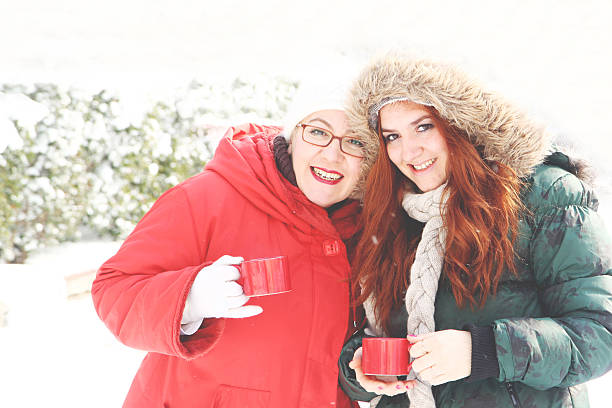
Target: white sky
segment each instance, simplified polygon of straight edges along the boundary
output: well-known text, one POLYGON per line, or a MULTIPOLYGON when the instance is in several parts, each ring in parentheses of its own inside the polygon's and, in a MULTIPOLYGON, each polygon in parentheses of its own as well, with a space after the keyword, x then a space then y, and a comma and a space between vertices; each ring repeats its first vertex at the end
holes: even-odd
POLYGON ((0 7, 0 82, 56 81, 83 87, 111 87, 127 92, 153 92, 184 84, 193 78, 205 79, 242 73, 264 72, 298 78, 316 67, 332 66, 338 55, 344 55, 360 65, 374 54, 392 48, 458 63, 475 76, 541 117, 574 140, 583 140, 600 155, 602 144, 609 148, 612 135, 607 119, 612 103, 612 1, 539 0, 495 1, 334 1, 316 0, 301 2, 274 0, 250 1, 220 0, 108 0, 101 2, 74 0, 2 0, 0 7))
POLYGON ((108 0, 101 2, 74 0, 0 0, 0 82, 54 81, 61 84, 96 90, 104 87, 124 94, 135 106, 147 99, 187 84, 190 80, 213 81, 219 77, 264 73, 297 79, 323 69, 334 69, 341 57, 360 66, 374 56, 392 48, 457 63, 494 90, 499 91, 549 125, 553 132, 571 141, 593 159, 601 178, 602 212, 606 219, 611 219, 612 171, 608 158, 612 145, 612 129, 608 119, 612 109, 612 2, 608 0, 519 0, 502 2, 481 0, 412 1, 312 0, 302 2, 274 0, 245 1, 237 0, 108 0))

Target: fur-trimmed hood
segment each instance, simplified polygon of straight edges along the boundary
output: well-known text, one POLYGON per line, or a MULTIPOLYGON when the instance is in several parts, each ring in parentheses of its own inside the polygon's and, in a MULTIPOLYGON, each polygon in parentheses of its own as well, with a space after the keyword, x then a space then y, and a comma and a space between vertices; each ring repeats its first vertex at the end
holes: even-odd
POLYGON ((375 126, 378 120, 378 110, 387 102, 397 100, 407 100, 435 108, 442 118, 446 120, 453 126, 464 131, 475 146, 479 148, 486 160, 498 161, 512 168, 520 178, 530 174, 535 166, 542 162, 550 147, 550 137, 542 127, 537 125, 516 108, 498 96, 485 90, 481 85, 466 76, 463 72, 449 65, 422 60, 416 60, 403 56, 392 55, 375 61, 362 72, 352 87, 347 111, 350 127, 366 142, 368 153, 365 164, 368 169, 375 159, 379 149, 378 137, 375 126))

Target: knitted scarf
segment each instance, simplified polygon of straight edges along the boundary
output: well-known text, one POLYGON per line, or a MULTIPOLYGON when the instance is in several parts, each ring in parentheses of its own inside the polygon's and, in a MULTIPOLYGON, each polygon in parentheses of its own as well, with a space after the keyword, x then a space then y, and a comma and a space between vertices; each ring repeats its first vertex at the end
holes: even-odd
MULTIPOLYGON (((438 283, 444 260, 444 251, 446 239, 446 230, 443 224, 443 217, 446 198, 442 196, 446 183, 436 189, 422 194, 407 193, 402 202, 402 206, 410 217, 425 224, 420 241, 417 247, 415 260, 410 269, 410 281, 405 298, 405 303, 408 315, 407 326, 407 333, 413 335, 420 335, 435 331, 434 313, 435 309, 434 304, 438 287, 438 283)), ((416 408, 435 408, 435 402, 430 385, 419 380, 417 386, 408 391, 408 397, 411 402, 410 406, 416 408)), ((417 378, 412 371, 409 378, 417 378)))
MULTIPOLYGON (((402 202, 402 206, 410 217, 425 224, 420 241, 417 247, 415 260, 410 269, 410 283, 405 296, 405 303, 408 315, 407 328, 407 334, 418 335, 435 331, 434 312, 434 304, 443 263, 446 234, 442 218, 446 201, 446 196, 443 200, 442 194, 446 183, 436 189, 422 194, 406 193, 402 202)), ((408 396, 412 408, 435 408, 435 402, 430 385, 419 380, 416 387, 408 391, 408 396)), ((364 303, 364 307, 368 321, 367 333, 377 336, 383 336, 382 326, 376 320, 374 311, 375 307, 375 300, 371 295, 364 303)), ((376 396, 371 402, 371 407, 375 407, 381 398, 376 396)), ((418 379, 412 371, 407 379, 418 379)))

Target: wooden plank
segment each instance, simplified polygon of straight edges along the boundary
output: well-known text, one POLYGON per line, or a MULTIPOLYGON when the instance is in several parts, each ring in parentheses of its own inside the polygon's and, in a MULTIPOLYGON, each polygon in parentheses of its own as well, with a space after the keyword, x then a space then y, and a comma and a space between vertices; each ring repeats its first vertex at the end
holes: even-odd
POLYGON ((68 299, 74 299, 89 295, 91 291, 91 287, 96 275, 96 270, 89 270, 84 272, 83 272, 66 276, 65 278, 66 284, 66 294, 68 299))

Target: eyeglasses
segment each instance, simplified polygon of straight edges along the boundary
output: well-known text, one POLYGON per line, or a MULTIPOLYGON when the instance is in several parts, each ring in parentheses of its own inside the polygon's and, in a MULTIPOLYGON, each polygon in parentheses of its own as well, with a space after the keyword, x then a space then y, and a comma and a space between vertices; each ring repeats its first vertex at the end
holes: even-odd
POLYGON ((340 144, 340 150, 346 154, 358 158, 363 158, 365 154, 365 145, 363 141, 353 136, 347 136, 339 137, 334 135, 329 131, 325 129, 310 125, 299 123, 296 127, 302 127, 302 139, 306 142, 310 144, 322 147, 328 146, 334 139, 338 139, 340 144))

